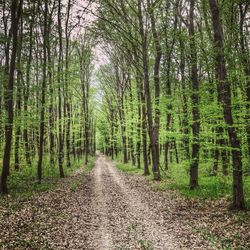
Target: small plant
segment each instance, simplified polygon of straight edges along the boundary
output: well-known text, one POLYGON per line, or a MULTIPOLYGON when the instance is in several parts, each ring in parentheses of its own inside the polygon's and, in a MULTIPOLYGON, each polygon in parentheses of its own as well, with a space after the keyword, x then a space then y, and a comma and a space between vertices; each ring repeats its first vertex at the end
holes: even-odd
POLYGON ((124 244, 120 244, 120 245, 115 247, 115 250, 127 250, 128 249, 124 244))
POLYGON ((86 166, 87 171, 91 171, 93 168, 95 164, 95 158, 93 157, 91 157, 88 162, 86 166))
POLYGON ((128 226, 128 230, 129 232, 136 231, 137 225, 136 223, 132 223, 128 226))
POLYGON ((72 192, 76 192, 78 188, 78 183, 77 182, 73 182, 71 185, 70 191, 72 192))
POLYGON ((138 242, 140 249, 145 250, 153 250, 153 245, 151 241, 147 240, 144 240, 142 239, 138 241, 138 242))
POLYGON ((201 233, 202 236, 204 240, 208 241, 209 242, 214 246, 217 246, 218 243, 215 236, 208 230, 204 228, 197 228, 196 231, 200 233, 201 233))

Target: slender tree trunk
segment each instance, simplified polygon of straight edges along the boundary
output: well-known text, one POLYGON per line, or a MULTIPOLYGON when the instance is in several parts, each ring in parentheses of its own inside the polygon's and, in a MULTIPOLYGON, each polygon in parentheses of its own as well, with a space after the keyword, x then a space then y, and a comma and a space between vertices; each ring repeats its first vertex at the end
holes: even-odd
MULTIPOLYGON (((32 58, 33 44, 33 29, 34 19, 34 15, 32 15, 32 19, 30 20, 29 31, 29 51, 27 64, 26 69, 26 86, 24 89, 24 113, 26 118, 28 117, 27 112, 28 114, 28 105, 30 86, 30 75, 32 58)), ((23 132, 24 141, 25 149, 25 153, 26 163, 29 165, 31 165, 31 158, 30 153, 29 140, 27 124, 26 125, 23 132)))
MULTIPOLYGON (((249 7, 250 7, 249 3, 246 3, 244 8, 242 3, 239 5, 240 11, 240 40, 241 54, 244 70, 246 77, 246 100, 247 102, 246 109, 247 107, 246 124, 247 139, 248 145, 248 152, 250 158, 250 122, 249 124, 250 118, 250 67, 249 50, 248 45, 244 36, 244 22, 246 18, 247 13, 249 13, 249 7)), ((248 171, 250 174, 250 167, 248 167, 248 171)))
POLYGON ((191 62, 191 71, 192 93, 191 97, 192 101, 192 114, 193 118, 192 131, 193 135, 192 148, 192 160, 190 168, 190 188, 192 189, 197 187, 198 185, 198 174, 199 156, 200 144, 199 146, 200 122, 199 99, 199 81, 198 77, 197 58, 196 44, 195 37, 194 18, 195 0, 190 0, 190 13, 189 34, 190 40, 191 62))
POLYGON ((37 175, 38 173, 38 182, 41 183, 42 177, 42 167, 44 148, 44 144, 45 124, 45 108, 46 100, 47 70, 47 42, 48 36, 47 32, 48 26, 48 19, 47 21, 48 15, 48 0, 43 1, 45 5, 44 18, 43 41, 43 77, 42 81, 41 100, 40 123, 39 131, 40 131, 39 143, 38 156, 37 175))
POLYGON ((230 144, 232 151, 233 177, 233 196, 232 209, 243 209, 244 207, 243 179, 242 178, 242 168, 241 151, 240 142, 238 138, 236 129, 234 126, 231 103, 231 88, 230 83, 227 78, 227 75, 225 59, 223 48, 223 31, 222 24, 220 18, 220 14, 218 6, 216 0, 209 0, 210 8, 212 16, 212 21, 214 33, 215 58, 216 68, 216 77, 218 81, 218 88, 220 96, 221 103, 223 108, 224 119, 228 127, 228 132, 230 144))
POLYGON ((48 83, 50 92, 49 109, 49 140, 50 144, 49 146, 50 160, 50 164, 53 166, 55 162, 55 143, 54 124, 55 119, 54 104, 54 97, 53 78, 52 79, 53 71, 53 64, 52 60, 51 51, 50 37, 52 21, 52 12, 49 17, 48 26, 48 34, 47 47, 48 67, 48 83))
POLYGON ((5 93, 5 99, 7 110, 7 122, 5 128, 5 146, 4 150, 3 163, 1 179, 1 191, 4 195, 8 193, 7 181, 7 177, 9 172, 10 164, 10 159, 12 139, 13 123, 14 115, 13 104, 14 78, 16 63, 17 46, 19 21, 22 10, 23 1, 21 0, 20 1, 16 0, 12 0, 11 9, 11 28, 12 48, 12 52, 10 62, 9 71, 9 75, 7 87, 5 93))
POLYGON ((160 118, 160 110, 159 106, 160 100, 160 66, 162 55, 162 50, 158 33, 156 29, 156 24, 154 11, 154 7, 151 3, 150 0, 146 0, 148 1, 149 13, 151 24, 153 39, 155 50, 154 74, 155 100, 155 111, 154 124, 152 134, 152 140, 151 144, 152 148, 152 155, 153 169, 154 179, 156 180, 160 180, 160 171, 159 166, 160 162, 159 147, 159 140, 160 118))
POLYGON ((141 168, 141 133, 142 117, 141 99, 140 92, 141 80, 138 76, 137 78, 137 92, 138 108, 137 107, 138 112, 137 129, 137 137, 136 150, 137 168, 141 168))
POLYGON ((53 130, 54 132, 54 122, 55 116, 53 100, 54 102, 54 92, 52 84, 52 63, 50 47, 48 44, 48 52, 47 50, 48 56, 48 63, 49 67, 48 74, 48 83, 50 87, 50 95, 49 114, 49 132, 50 150, 50 162, 52 166, 54 165, 55 161, 54 157, 55 153, 55 136, 53 130))
POLYGON ((136 161, 135 154, 133 138, 134 136, 134 113, 133 96, 131 83, 131 79, 129 79, 130 85, 130 93, 129 97, 131 117, 130 116, 131 122, 131 126, 130 130, 129 143, 130 153, 132 160, 132 165, 134 166, 136 165, 136 161))
MULTIPOLYGON (((21 68, 21 59, 22 43, 23 27, 22 17, 20 19, 20 29, 18 37, 17 59, 17 84, 16 103, 16 117, 19 118, 20 118, 21 114, 21 105, 22 99, 21 101, 22 96, 21 91, 22 93, 21 78, 21 73, 22 75, 21 68)), ((16 127, 15 136, 15 170, 19 170, 20 166, 19 155, 20 142, 21 136, 21 128, 20 121, 17 120, 15 127, 16 127)), ((22 16, 22 12, 21 15, 22 16)))
POLYGON ((66 25, 65 29, 66 35, 66 49, 65 54, 66 52, 65 65, 65 81, 66 101, 66 116, 67 114, 66 121, 66 153, 67 163, 67 167, 70 167, 71 165, 70 155, 71 153, 71 140, 70 136, 71 132, 71 111, 69 102, 68 87, 69 66, 69 41, 70 37, 69 28, 69 21, 71 6, 71 0, 68 0, 67 10, 66 25))
POLYGON ((188 102, 187 89, 186 85, 187 83, 185 80, 185 54, 184 52, 185 46, 184 42, 182 38, 181 37, 179 41, 180 43, 180 62, 181 80, 182 84, 183 100, 183 122, 182 124, 183 128, 183 132, 184 136, 183 141, 185 152, 185 159, 188 160, 190 159, 189 138, 189 126, 188 107, 188 102))
POLYGON ((169 141, 166 141, 164 145, 164 161, 165 165, 164 163, 165 167, 164 165, 165 170, 168 170, 169 168, 168 163, 168 159, 169 145, 169 141))
MULTIPOLYGON (((168 99, 168 103, 166 106, 167 111, 166 118, 166 130, 168 131, 172 130, 171 129, 172 112, 173 106, 171 100, 172 95, 171 82, 171 69, 172 57, 176 40, 176 36, 174 34, 171 42, 169 41, 168 36, 167 29, 166 29, 169 24, 167 23, 164 25, 166 26, 164 30, 165 40, 166 54, 166 58, 164 58, 164 64, 166 73, 165 88, 165 92, 166 96, 168 99)), ((166 138, 166 140, 164 144, 164 165, 166 171, 168 168, 168 156, 169 148, 168 148, 170 144, 169 141, 170 138, 166 138)), ((177 11, 178 13, 179 4, 179 0, 177 0, 175 4, 175 14, 173 27, 175 32, 177 30, 178 18, 177 11)), ((169 13, 169 4, 167 1, 166 8, 166 15, 170 14, 169 13)))
POLYGON ((127 144, 126 130, 125 121, 124 103, 124 98, 122 95, 121 100, 121 106, 119 110, 121 125, 122 139, 123 155, 123 163, 128 163, 128 159, 127 144))
MULTIPOLYGON (((58 137, 59 141, 58 150, 58 165, 61 179, 62 178, 64 178, 63 161, 64 154, 63 149, 64 142, 63 137, 62 118, 62 98, 61 87, 58 88, 58 111, 59 129, 59 133, 58 137)), ((59 0, 58 3, 58 24, 59 44, 59 50, 58 63, 58 67, 57 71, 58 77, 57 75, 58 84, 60 87, 61 82, 62 62, 62 52, 63 48, 62 43, 62 36, 61 17, 61 0, 59 0)))
MULTIPOLYGON (((159 127, 158 129, 159 123, 159 111, 157 106, 156 111, 155 119, 156 123, 154 128, 152 110, 150 87, 148 65, 148 45, 147 36, 144 29, 144 25, 142 13, 142 4, 141 0, 137 0, 138 10, 138 15, 140 31, 140 34, 142 42, 142 52, 143 64, 144 86, 145 95, 147 110, 147 116, 148 130, 150 141, 152 157, 153 167, 152 167, 155 180, 160 180, 159 161, 159 154, 158 136, 159 127)), ((157 51, 155 66, 154 64, 154 72, 155 90, 156 104, 158 103, 160 90, 159 87, 159 80, 157 76, 159 68, 159 63, 160 59, 157 51)))
POLYGON ((89 134, 90 136, 89 129, 90 129, 89 122, 89 104, 88 106, 89 98, 89 78, 86 82, 86 91, 85 98, 86 96, 85 101, 85 166, 88 162, 89 148, 89 134))
POLYGON ((176 163, 179 164, 179 156, 177 147, 176 140, 174 140, 173 143, 173 145, 175 152, 176 163))
MULTIPOLYGON (((225 147, 227 146, 226 140, 223 138, 224 134, 224 129, 220 124, 220 126, 216 128, 216 145, 217 145, 215 150, 214 157, 213 173, 211 174, 216 175, 217 175, 218 169, 218 165, 220 156, 221 156, 222 164, 223 175, 227 175, 227 167, 228 163, 227 154, 225 147), (220 147, 221 149, 217 148, 220 147)), ((221 103, 221 99, 219 102, 221 103)))
POLYGON ((142 127, 142 134, 143 152, 144 170, 144 175, 149 175, 150 173, 149 168, 148 151, 147 134, 147 118, 146 105, 145 101, 146 102, 144 94, 142 93, 142 127))

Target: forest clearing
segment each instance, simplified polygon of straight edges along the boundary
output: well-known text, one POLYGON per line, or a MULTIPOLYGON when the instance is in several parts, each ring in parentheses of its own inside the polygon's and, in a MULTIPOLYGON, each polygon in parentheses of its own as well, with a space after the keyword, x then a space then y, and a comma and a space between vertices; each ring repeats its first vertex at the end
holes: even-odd
POLYGON ((250 4, 248 0, 45 0, 2 0, 0 4, 0 219, 0 249, 163 249, 250 249, 250 38, 250 4))

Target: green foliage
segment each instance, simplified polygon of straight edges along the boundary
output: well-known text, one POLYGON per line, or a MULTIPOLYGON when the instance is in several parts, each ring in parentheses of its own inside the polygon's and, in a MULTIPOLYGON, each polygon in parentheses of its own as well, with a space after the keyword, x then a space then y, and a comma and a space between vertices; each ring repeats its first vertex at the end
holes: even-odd
POLYGON ((95 157, 89 157, 88 162, 86 166, 87 171, 91 171, 93 168, 95 164, 95 157))
MULTIPOLYGON (((231 199, 232 185, 232 176, 223 176, 222 173, 218 173, 218 176, 211 176, 210 173, 211 166, 211 162, 203 163, 200 164, 200 169, 199 186, 197 189, 191 190, 188 185, 189 181, 189 172, 188 170, 189 162, 184 162, 181 164, 172 164, 167 172, 163 172, 162 176, 162 180, 159 182, 152 182, 152 187, 157 190, 178 190, 181 194, 190 199, 197 198, 202 200, 211 199, 217 199, 223 197, 227 198, 229 200, 231 199)), ((119 161, 115 163, 117 167, 120 171, 130 174, 143 174, 143 169, 139 169, 134 166, 131 166, 131 164, 124 164, 119 161)), ((244 184, 246 196, 245 198, 248 205, 250 201, 250 176, 244 176, 244 184)), ((147 178, 153 180, 152 175, 147 178)))
MULTIPOLYGON (((211 163, 207 163, 201 163, 200 166, 199 187, 197 189, 191 190, 188 185, 189 180, 188 171, 185 165, 180 164, 180 165, 175 164, 171 166, 168 172, 168 178, 163 180, 158 184, 154 184, 154 187, 161 190, 168 190, 166 189, 176 190, 180 191, 183 195, 189 198, 199 198, 203 200, 208 199, 217 199, 222 197, 226 197, 227 199, 231 199, 232 185, 232 176, 224 176, 220 173, 218 173, 218 176, 209 176, 209 171, 211 163)), ((245 175, 244 182, 247 204, 250 200, 250 177, 245 175)))
POLYGON ((141 167, 140 169, 135 166, 131 166, 131 164, 125 164, 120 162, 116 162, 116 166, 120 171, 125 172, 129 174, 143 174, 143 170, 141 167))
POLYGON ((138 242, 140 249, 147 250, 153 250, 154 248, 152 242, 148 240, 140 239, 142 240, 138 240, 138 242))
MULTIPOLYGON (((40 185, 37 181, 37 165, 35 160, 31 166, 26 166, 22 167, 19 171, 11 171, 11 174, 8 180, 9 184, 10 191, 10 195, 16 197, 24 198, 28 198, 31 196, 40 192, 43 192, 54 188, 56 184, 60 177, 59 172, 57 165, 56 166, 52 166, 49 161, 49 157, 45 157, 43 164, 43 173, 44 177, 40 185)), ((74 171, 83 166, 83 160, 73 160, 70 168, 65 167, 65 175, 70 176, 74 171)), ((93 164, 93 160, 92 157, 86 169, 90 169, 93 164)))

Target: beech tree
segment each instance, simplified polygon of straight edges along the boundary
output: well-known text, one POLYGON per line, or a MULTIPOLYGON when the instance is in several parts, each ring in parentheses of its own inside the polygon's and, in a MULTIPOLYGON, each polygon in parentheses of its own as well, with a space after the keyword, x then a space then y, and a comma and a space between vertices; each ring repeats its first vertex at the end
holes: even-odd
POLYGON ((14 87, 15 81, 14 77, 16 66, 16 61, 18 42, 18 31, 19 25, 23 4, 22 0, 18 1, 14 0, 11 3, 11 9, 10 7, 11 15, 11 25, 8 36, 9 40, 6 45, 6 55, 5 71, 7 82, 5 92, 5 104, 7 115, 7 119, 5 127, 5 144, 3 160, 3 164, 1 178, 1 189, 2 193, 8 193, 7 182, 7 177, 9 173, 10 169, 10 157, 12 142, 12 137, 14 114, 14 108, 13 104, 14 92, 14 87), (10 54, 10 46, 12 46, 11 56, 10 54))
POLYGON ((249 78, 249 3, 245 1, 219 1, 215 0, 203 1, 188 0, 184 1, 138 0, 113 1, 109 0, 80 1, 30 0, 1 1, 0 8, 0 142, 1 193, 8 194, 8 179, 18 174, 30 172, 31 177, 35 173, 38 185, 45 183, 49 173, 62 178, 75 166, 75 162, 83 160, 86 165, 97 149, 115 160, 121 160, 125 166, 129 164, 138 169, 143 168, 144 175, 152 175, 153 179, 165 181, 166 176, 173 179, 185 177, 186 189, 203 189, 204 178, 209 182, 232 183, 232 209, 243 209, 245 205, 244 186, 248 182, 250 149, 249 102, 250 95, 249 78))
MULTIPOLYGON (((73 32, 81 26, 82 19, 75 16, 71 10, 76 2, 69 0, 66 5, 60 1, 12 1, 1 3, 1 17, 3 21, 1 25, 1 103, 1 153, 3 159, 1 179, 1 190, 3 194, 8 193, 7 178, 15 171, 23 172, 27 165, 31 170, 36 162, 38 184, 42 182, 43 176, 47 170, 48 158, 52 169, 57 163, 60 177, 65 177, 64 166, 71 167, 71 155, 76 156, 77 148, 77 141, 84 140, 85 135, 77 132, 80 126, 80 121, 74 119, 84 110, 76 95, 80 88, 80 75, 75 74, 76 68, 79 73, 79 67, 75 66, 75 61, 80 65, 77 48, 80 43, 81 31, 75 40, 71 38, 73 32), (3 124, 5 128, 5 139, 2 138, 3 134, 3 124)), ((94 121, 91 107, 84 111, 84 115, 89 117, 88 126, 89 140, 85 157, 94 153, 93 148, 95 143, 90 135, 95 128, 91 126, 94 121)), ((88 74, 88 92, 92 91, 90 83, 93 71, 87 69, 92 63, 93 58, 89 57, 83 70, 89 71, 81 74, 88 74)), ((85 97, 91 104, 92 93, 85 97)), ((84 151, 79 150, 80 157, 84 151)), ((91 52, 93 46, 89 46, 91 52)))
POLYGON ((218 81, 218 93, 220 96, 219 98, 223 108, 224 119, 228 127, 228 133, 230 144, 232 148, 232 156, 233 178, 233 200, 232 207, 238 209, 244 208, 243 182, 242 177, 242 166, 241 153, 240 142, 238 138, 237 132, 234 126, 233 115, 232 117, 231 88, 230 83, 227 77, 226 63, 224 58, 223 37, 223 30, 220 19, 220 14, 218 6, 215 0, 209 0, 212 15, 212 19, 214 34, 214 40, 216 71, 216 77, 218 81))
MULTIPOLYGON (((239 73, 242 77, 237 80, 245 86, 246 92, 241 94, 247 99, 247 85, 242 75, 247 73, 245 66, 248 64, 242 55, 248 45, 246 41, 246 16, 247 4, 228 4, 221 7, 225 14, 231 7, 236 12, 238 25, 234 35, 234 40, 241 50, 235 50, 234 55, 243 63, 240 68, 229 61, 230 69, 227 69, 226 60, 230 60, 227 46, 232 46, 233 42, 227 44, 223 35, 223 24, 227 30, 226 17, 220 15, 217 1, 181 1, 173 2, 133 0, 115 4, 107 0, 97 1, 100 7, 95 15, 97 19, 96 25, 93 29, 98 35, 102 43, 109 45, 116 55, 116 64, 100 68, 99 79, 105 97, 103 103, 103 111, 106 115, 100 117, 107 120, 105 127, 99 126, 103 152, 114 157, 114 151, 120 152, 124 162, 130 161, 134 166, 134 160, 130 152, 136 151, 137 167, 141 164, 141 150, 144 161, 144 173, 149 174, 148 165, 152 163, 152 170, 155 180, 160 179, 160 169, 164 173, 178 164, 185 165, 189 173, 189 188, 194 189, 199 186, 199 169, 204 172, 204 162, 207 162, 209 175, 215 176, 221 173, 225 176, 232 170, 233 175, 233 208, 240 209, 244 208, 243 181, 243 174, 248 168, 242 161, 247 155, 242 156, 242 148, 240 144, 246 149, 248 127, 245 122, 247 115, 243 109, 236 115, 238 105, 240 85, 236 84, 230 89, 230 79, 239 73), (123 118, 119 117, 118 105, 109 100, 118 97, 119 91, 114 90, 115 78, 110 76, 115 68, 120 68, 126 75, 126 70, 122 67, 124 59, 129 68, 129 86, 125 90, 122 108, 123 118), (135 120, 137 124, 137 134, 132 141, 130 127, 135 128, 135 120), (234 124, 234 118, 237 122, 245 125, 239 129, 234 124), (105 86, 109 86, 114 91, 108 91, 105 86), (122 123, 122 127, 117 127, 117 121, 122 123), (230 167, 230 155, 232 159, 232 169, 230 167), (130 110, 135 114, 131 117, 130 110), (111 136, 104 131, 110 131, 111 136)), ((107 57, 112 61, 110 53, 106 53, 107 57)))

